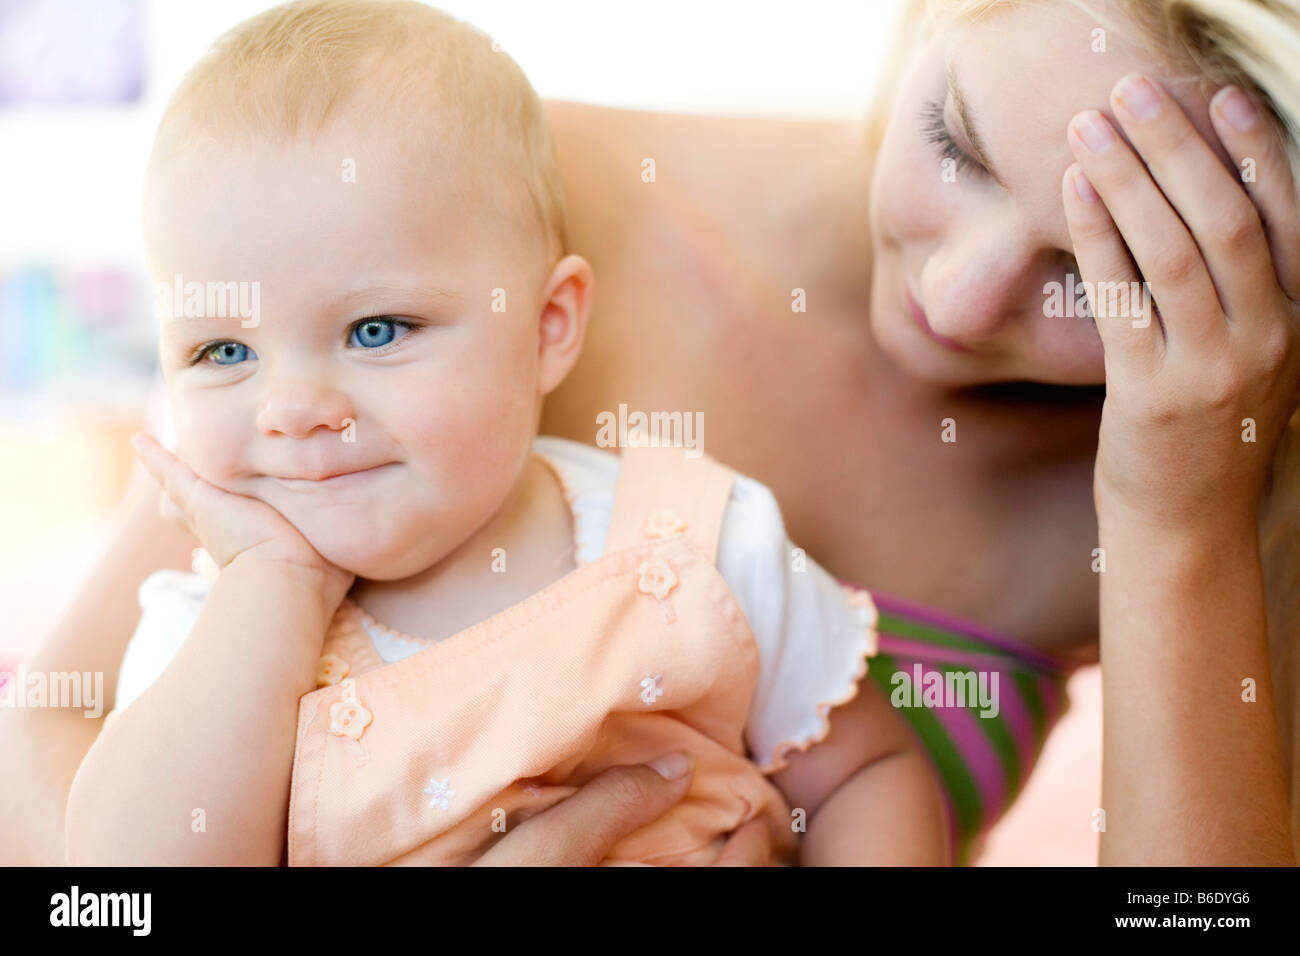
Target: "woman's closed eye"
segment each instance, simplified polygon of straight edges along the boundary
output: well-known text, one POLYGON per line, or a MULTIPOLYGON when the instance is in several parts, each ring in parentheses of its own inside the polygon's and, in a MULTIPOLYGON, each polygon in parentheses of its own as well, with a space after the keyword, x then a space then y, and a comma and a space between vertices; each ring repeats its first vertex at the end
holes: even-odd
POLYGON ((955 140, 947 128, 944 118, 944 102, 937 100, 925 101, 921 111, 923 129, 927 142, 938 145, 943 158, 954 161, 958 168, 987 175, 983 165, 964 151, 955 140))

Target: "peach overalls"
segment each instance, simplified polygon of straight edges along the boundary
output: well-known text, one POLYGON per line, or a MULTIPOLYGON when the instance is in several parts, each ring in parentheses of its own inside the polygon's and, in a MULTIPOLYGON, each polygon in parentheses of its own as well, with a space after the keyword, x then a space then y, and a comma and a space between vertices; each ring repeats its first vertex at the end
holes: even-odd
POLYGON ((289 812, 288 865, 454 865, 472 862, 521 821, 571 795, 578 787, 609 766, 642 762, 672 750, 688 750, 697 760, 690 791, 669 813, 618 842, 605 861, 690 865, 711 863, 728 833, 757 816, 769 822, 775 859, 791 860, 795 845, 790 810, 780 793, 746 756, 743 733, 758 677, 759 656, 748 620, 715 565, 720 529, 735 473, 706 456, 688 460, 680 447, 624 449, 604 554, 509 609, 399 661, 385 664, 361 624, 361 609, 345 598, 322 646, 321 687, 300 699, 289 812))

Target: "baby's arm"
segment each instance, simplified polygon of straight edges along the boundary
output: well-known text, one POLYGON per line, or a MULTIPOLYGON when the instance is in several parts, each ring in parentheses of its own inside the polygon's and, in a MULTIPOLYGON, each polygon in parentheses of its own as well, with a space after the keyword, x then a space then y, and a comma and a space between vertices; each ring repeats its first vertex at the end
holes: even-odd
POLYGON ((829 736, 808 750, 788 755, 788 766, 770 776, 792 807, 807 811, 807 831, 800 842, 799 865, 947 865, 951 860, 944 810, 934 773, 902 719, 870 680, 863 678, 856 697, 830 712, 829 736))
POLYGON ((110 716, 74 778, 68 800, 65 837, 70 864, 277 864, 282 858, 299 697, 312 690, 327 625, 352 582, 352 575, 324 561, 292 524, 265 502, 224 491, 207 483, 150 438, 135 444, 142 462, 163 485, 168 499, 200 540, 220 571, 189 633, 169 665, 136 700, 110 716))
POLYGON ((191 632, 169 666, 139 698, 108 721, 77 772, 68 799, 66 834, 69 863, 76 865, 221 865, 278 864, 283 853, 299 696, 314 689, 318 661, 330 613, 321 576, 315 570, 285 563, 236 558, 220 572, 191 632), (204 829, 196 830, 198 811, 203 811, 204 829))

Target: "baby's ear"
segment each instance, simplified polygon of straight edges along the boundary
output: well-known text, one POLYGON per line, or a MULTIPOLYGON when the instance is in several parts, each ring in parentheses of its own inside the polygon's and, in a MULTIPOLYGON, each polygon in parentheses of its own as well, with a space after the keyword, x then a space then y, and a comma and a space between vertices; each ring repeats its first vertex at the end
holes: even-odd
POLYGON ((538 321, 539 341, 538 389, 542 395, 548 394, 560 384, 572 368, 580 352, 585 333, 594 285, 594 276, 590 264, 581 256, 567 255, 557 262, 547 280, 538 321))

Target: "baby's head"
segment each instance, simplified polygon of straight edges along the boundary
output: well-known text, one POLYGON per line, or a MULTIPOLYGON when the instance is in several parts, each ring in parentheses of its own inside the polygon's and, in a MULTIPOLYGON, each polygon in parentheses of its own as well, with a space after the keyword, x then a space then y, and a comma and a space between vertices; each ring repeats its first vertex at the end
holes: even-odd
POLYGON ((225 490, 263 500, 285 515, 326 559, 363 577, 390 581, 422 571, 453 551, 500 508, 525 471, 544 396, 563 380, 580 350, 593 281, 586 261, 565 253, 564 201, 544 108, 517 65, 482 32, 420 3, 326 0, 285 5, 246 21, 224 36, 182 82, 163 118, 145 179, 144 230, 161 325, 161 354, 182 458, 200 477, 225 490))

